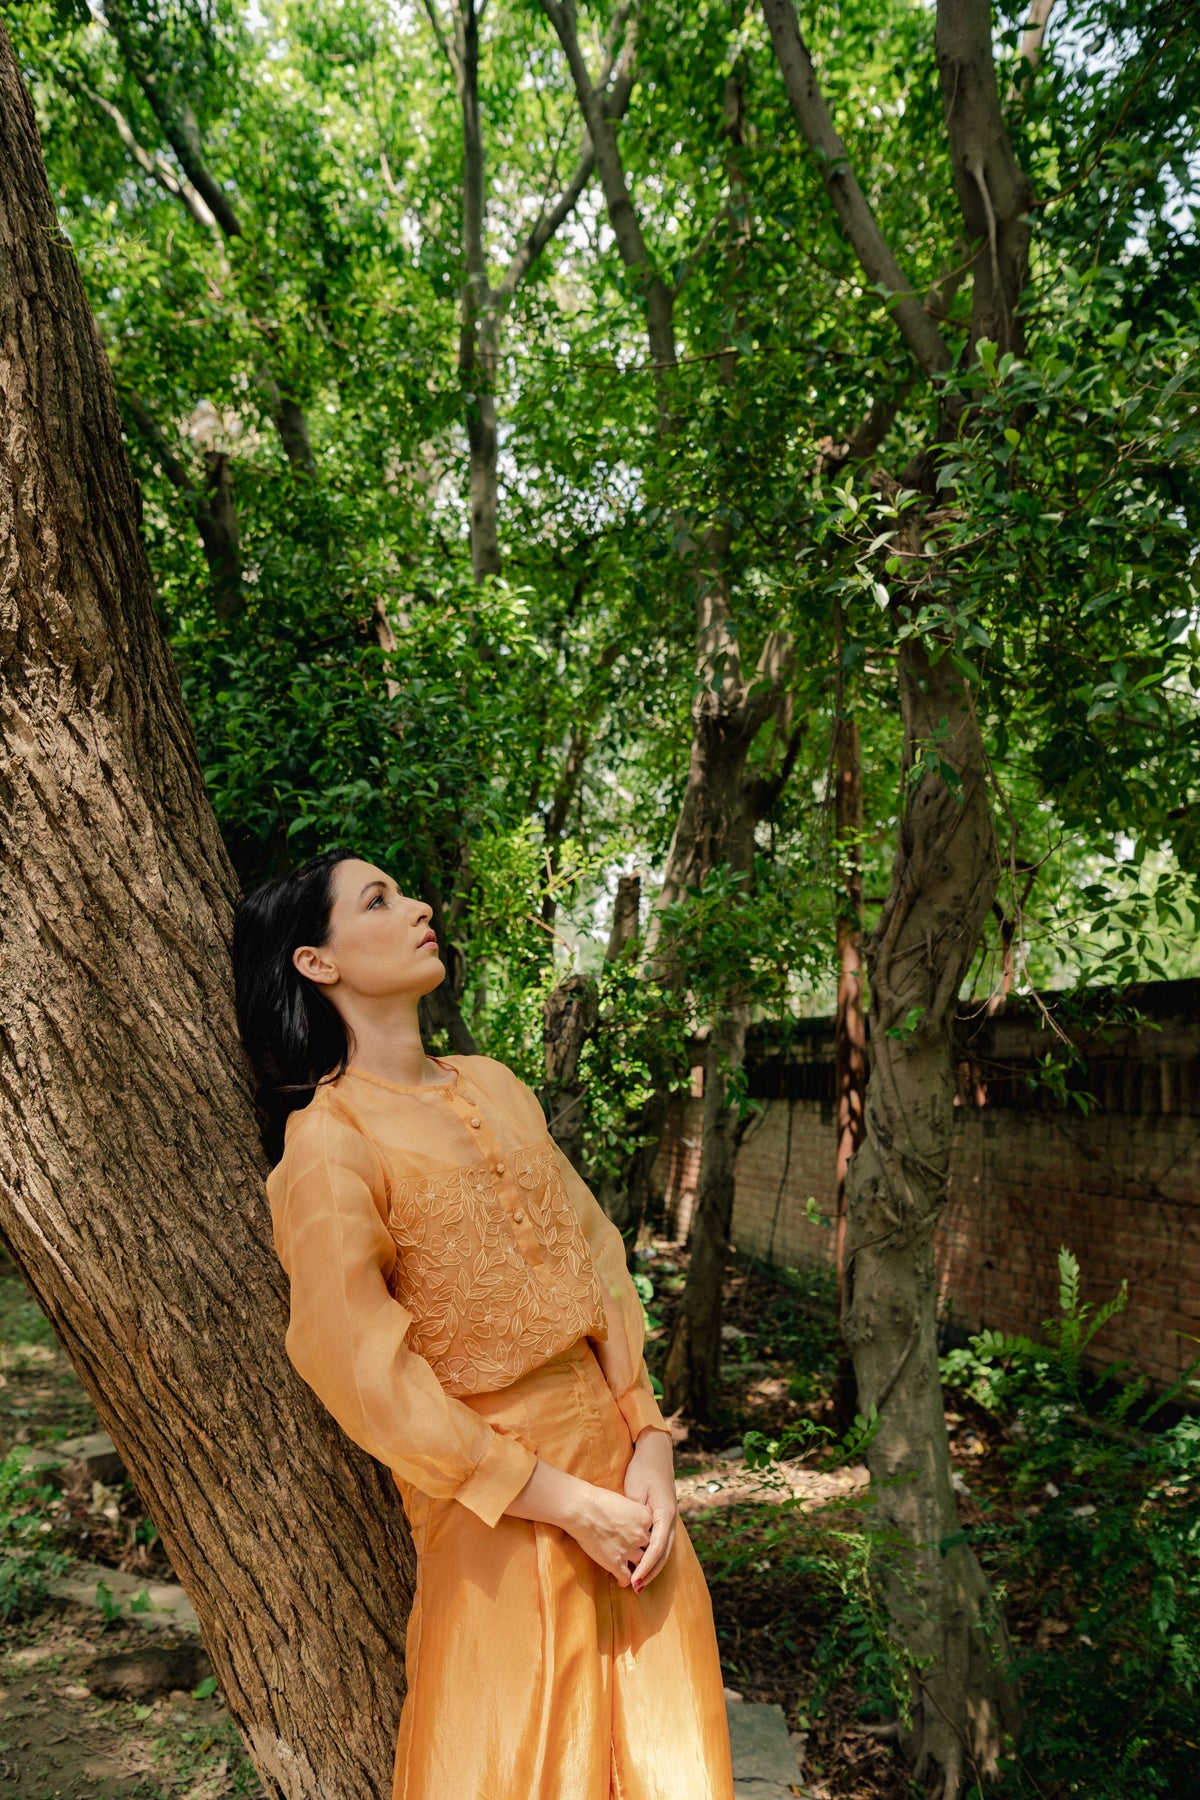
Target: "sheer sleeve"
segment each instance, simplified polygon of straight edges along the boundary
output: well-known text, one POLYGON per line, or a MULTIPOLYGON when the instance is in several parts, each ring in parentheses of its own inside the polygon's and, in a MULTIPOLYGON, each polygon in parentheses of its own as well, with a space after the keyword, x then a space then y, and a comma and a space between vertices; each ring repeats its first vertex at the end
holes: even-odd
POLYGON ((537 1463, 536 1453, 514 1433, 488 1423, 461 1400, 447 1393, 427 1361, 404 1343, 413 1315, 394 1297, 387 1284, 399 1251, 386 1226, 387 1202, 381 1165, 366 1135, 326 1103, 308 1106, 289 1123, 284 1155, 267 1180, 277 1254, 290 1280, 290 1319, 284 1346, 292 1365, 354 1442, 420 1491, 437 1498, 456 1498, 492 1526, 527 1482, 537 1463))

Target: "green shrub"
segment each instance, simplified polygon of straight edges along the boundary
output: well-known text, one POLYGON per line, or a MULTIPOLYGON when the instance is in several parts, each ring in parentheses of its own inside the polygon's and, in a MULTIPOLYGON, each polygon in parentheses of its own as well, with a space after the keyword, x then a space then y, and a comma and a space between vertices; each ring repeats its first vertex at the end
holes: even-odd
POLYGON ((1172 1392, 1148 1401, 1146 1381, 1122 1363, 1097 1377, 1085 1374, 1084 1357, 1099 1331, 1125 1303, 1125 1289, 1099 1309, 1081 1301, 1078 1262, 1065 1248, 1059 1255, 1060 1317, 1046 1324, 1044 1342, 986 1332, 943 1361, 943 1377, 992 1412, 1007 1428, 1003 1454, 1010 1476, 1002 1514, 994 1505, 971 1537, 994 1585, 1018 1598, 1033 1595, 1047 1629, 1042 1641, 1013 1651, 1023 1696, 1023 1732, 1003 1775, 1001 1792, 1023 1796, 1087 1795, 1087 1800, 1126 1800, 1129 1795, 1200 1796, 1196 1724, 1200 1703, 1200 1419, 1178 1407, 1200 1391, 1191 1368, 1172 1392))
POLYGON ((51 1521, 45 1516, 49 1505, 56 1497, 53 1487, 38 1483, 24 1471, 28 1453, 24 1446, 15 1446, 0 1463, 0 1618, 8 1623, 33 1611, 46 1595, 48 1580, 66 1571, 72 1560, 55 1547, 51 1521))

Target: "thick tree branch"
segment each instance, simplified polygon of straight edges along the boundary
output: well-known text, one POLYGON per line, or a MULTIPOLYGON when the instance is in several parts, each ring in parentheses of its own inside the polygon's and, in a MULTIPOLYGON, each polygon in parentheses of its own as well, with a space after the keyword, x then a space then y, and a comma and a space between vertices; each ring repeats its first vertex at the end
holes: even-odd
MULTIPOLYGON (((505 274, 494 293, 504 302, 511 298, 540 254, 574 210, 595 169, 596 157, 592 142, 586 131, 575 171, 552 208, 543 212, 526 238, 513 254, 505 274)), ((618 56, 616 49, 616 34, 624 25, 629 8, 620 8, 610 32, 600 86, 603 108, 608 119, 619 122, 627 109, 634 81, 634 37, 630 32, 618 56)))
POLYGON ((1020 54, 1029 67, 1020 85, 1023 93, 1033 78, 1034 70, 1042 60, 1042 46, 1045 41, 1045 31, 1054 10, 1054 0, 1031 0, 1029 7, 1029 17, 1025 22, 1025 28, 1020 35, 1020 54))
POLYGON ((793 0, 762 0, 763 13, 770 31, 791 108, 801 132, 821 164, 825 185, 853 250, 869 280, 886 291, 889 311, 921 368, 929 377, 950 370, 953 355, 902 271, 886 241, 854 173, 845 143, 836 129, 799 28, 793 0))
POLYGON ((798 755, 807 735, 810 721, 806 716, 789 733, 780 765, 772 774, 749 777, 746 784, 749 805, 758 819, 765 818, 784 789, 793 771, 798 755))
POLYGON ((1001 107, 992 44, 992 18, 989 0, 938 0, 935 42, 956 192, 969 238, 979 246, 974 257, 970 349, 984 336, 995 342, 1001 350, 1020 352, 1022 337, 1016 315, 1028 261, 1030 188, 1013 154, 1001 107))

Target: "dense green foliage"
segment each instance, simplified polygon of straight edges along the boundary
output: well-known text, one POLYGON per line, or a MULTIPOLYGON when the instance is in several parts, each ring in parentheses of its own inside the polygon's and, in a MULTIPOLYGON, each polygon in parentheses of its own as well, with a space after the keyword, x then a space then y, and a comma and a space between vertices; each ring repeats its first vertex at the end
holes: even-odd
POLYGON ((1045 1630, 1015 1657, 1028 1708, 1022 1742, 1002 1788, 1020 1795, 1077 1794, 1107 1800, 1131 1793, 1182 1795, 1194 1790, 1194 1727, 1200 1695, 1200 1421, 1194 1411, 1178 1412, 1178 1401, 1200 1396, 1195 1365, 1173 1392, 1148 1401, 1145 1380, 1125 1365, 1111 1365, 1100 1382, 1084 1377, 1084 1358, 1098 1332, 1124 1302, 1123 1290, 1099 1310, 1081 1301, 1078 1262, 1064 1249, 1059 1259, 1061 1317, 1047 1322, 1044 1342, 987 1332, 945 1360, 944 1376, 1008 1427, 1002 1454, 1009 1473, 1002 1508, 990 1503, 975 1536, 1002 1594, 1011 1587, 1033 1595, 1045 1630))
MULTIPOLYGON (((830 214, 818 167, 799 145, 760 19, 706 3, 659 7, 641 23, 636 83, 619 139, 655 265, 674 283, 680 363, 666 384, 676 430, 664 449, 633 279, 619 264, 594 184, 533 268, 502 320, 499 370, 501 579, 472 584, 465 531, 464 428, 473 398, 457 368, 463 145, 453 81, 427 18, 374 0, 295 7, 122 0, 97 17, 45 4, 11 8, 10 22, 37 100, 51 178, 115 364, 160 590, 221 825, 246 880, 340 837, 441 893, 466 956, 468 1016, 485 1041, 535 1055, 538 998, 565 959, 585 962, 616 866, 660 869, 686 774, 693 657, 691 596, 679 522, 730 527, 729 578, 745 654, 777 623, 797 635, 794 708, 810 722, 795 774, 762 829, 758 892, 786 913, 790 974, 760 1010, 830 991, 829 730, 838 660, 831 608, 845 605, 840 680, 864 731, 866 892, 880 892, 898 804, 889 582, 910 580, 889 537, 906 502, 873 487, 870 467, 824 467, 873 400, 896 406, 886 454, 894 467, 928 430, 930 401, 830 214), (196 528, 223 456, 237 519, 240 586, 231 618, 196 528), (202 163, 234 211, 235 235, 197 219, 168 124, 191 107, 202 163), (310 467, 277 427, 280 394, 304 412, 310 467), (567 767, 582 726, 582 778, 567 767), (397 648, 379 649, 380 608, 397 648)), ((911 628, 950 623, 986 722, 1021 984, 1117 967, 1121 976, 1191 969, 1198 628, 1190 543, 1195 496, 1193 221, 1186 197, 1197 135, 1197 76, 1182 8, 1098 4, 1067 8, 1032 86, 1009 97, 1009 129, 1038 195, 1025 362, 952 374, 977 404, 941 469, 949 494, 911 628)), ((886 8, 816 9, 804 22, 860 180, 919 293, 960 257, 927 10, 898 0, 886 8)), ((531 6, 488 13, 480 52, 491 279, 572 166, 581 134, 561 55, 544 17, 531 6)), ((743 907, 732 955, 771 955, 779 929, 743 907)), ((998 20, 1002 83, 1016 72, 1017 10, 998 20)), ((981 950, 977 985, 996 980, 998 936, 981 950)), ((583 23, 594 49, 610 22, 601 9, 583 23)), ((770 730, 753 754, 764 767, 777 753, 770 730)), ((951 293, 946 331, 966 316, 951 293)))
MULTIPOLYGON (((1200 1424, 1193 1406, 1200 1389, 1194 1368, 1173 1393, 1150 1397, 1144 1379, 1126 1364, 1111 1364, 1101 1379, 1087 1372, 1104 1353, 1103 1328, 1124 1303, 1123 1291, 1099 1309, 1081 1300, 1077 1260, 1065 1249, 1059 1257, 1060 1312, 1038 1339, 985 1332, 941 1358, 947 1395, 986 1436, 992 1449, 969 1486, 979 1519, 968 1531, 1013 1622, 1013 1663, 1024 1697, 1023 1737, 1006 1761, 998 1791, 1015 1796, 1123 1800, 1132 1793, 1184 1796, 1194 1791, 1195 1722, 1200 1684, 1200 1424)), ((844 1683, 856 1690, 863 1720, 881 1721, 906 1708, 905 1666, 881 1601, 879 1571, 889 1543, 862 1492, 830 1496, 816 1513, 808 1496, 747 1506, 697 1527, 706 1570, 712 1583, 735 1581, 747 1567, 762 1571, 764 1618, 800 1598, 814 1644, 805 1666, 802 1709, 815 1719, 844 1683)), ((873 1425, 862 1419, 842 1441, 804 1415, 779 1435, 747 1432, 745 1454, 770 1492, 782 1461, 826 1472, 860 1460, 873 1425)), ((746 1359, 782 1351, 819 1392, 832 1378, 837 1345, 820 1327, 820 1309, 800 1308, 783 1292, 738 1349, 746 1359)))
POLYGON ((16 1620, 35 1610, 45 1599, 48 1581, 64 1572, 71 1560, 56 1545, 52 1528, 45 1515, 55 1489, 37 1481, 25 1471, 27 1450, 17 1445, 0 1462, 0 1621, 16 1620))

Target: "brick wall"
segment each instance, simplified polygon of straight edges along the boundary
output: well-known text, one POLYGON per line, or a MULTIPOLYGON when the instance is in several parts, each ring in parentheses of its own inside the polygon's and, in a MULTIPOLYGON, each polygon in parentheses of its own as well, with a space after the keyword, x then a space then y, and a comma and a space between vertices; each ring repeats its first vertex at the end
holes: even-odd
MULTIPOLYGON (((1035 1333, 1057 1310, 1057 1250, 1065 1244, 1081 1261, 1084 1298, 1100 1303, 1128 1279, 1129 1305, 1104 1331, 1096 1347, 1102 1361, 1128 1357, 1158 1383, 1170 1382, 1200 1348, 1176 1332, 1200 1337, 1200 981, 1146 984, 1129 997, 1150 1021, 1144 1027, 1116 1026, 1084 1042, 1086 1069, 1072 1075, 1070 1085, 1095 1097, 1087 1114, 1027 1085, 1026 1074, 1051 1045, 1039 1012, 1015 1005, 987 1020, 963 1015, 958 1024, 959 1074, 949 1202, 934 1242, 943 1306, 954 1324, 971 1331, 987 1327, 1035 1333)), ((809 1196, 827 1217, 834 1209, 834 1096, 832 1020, 802 1021, 787 1046, 774 1047, 756 1032, 749 1046, 750 1091, 765 1107, 747 1128, 737 1160, 732 1237, 736 1247, 761 1259, 795 1267, 833 1263, 833 1232, 805 1218, 809 1196)), ((655 1168, 654 1184, 668 1236, 686 1238, 698 1166, 701 1100, 693 1096, 677 1101, 655 1168)))

